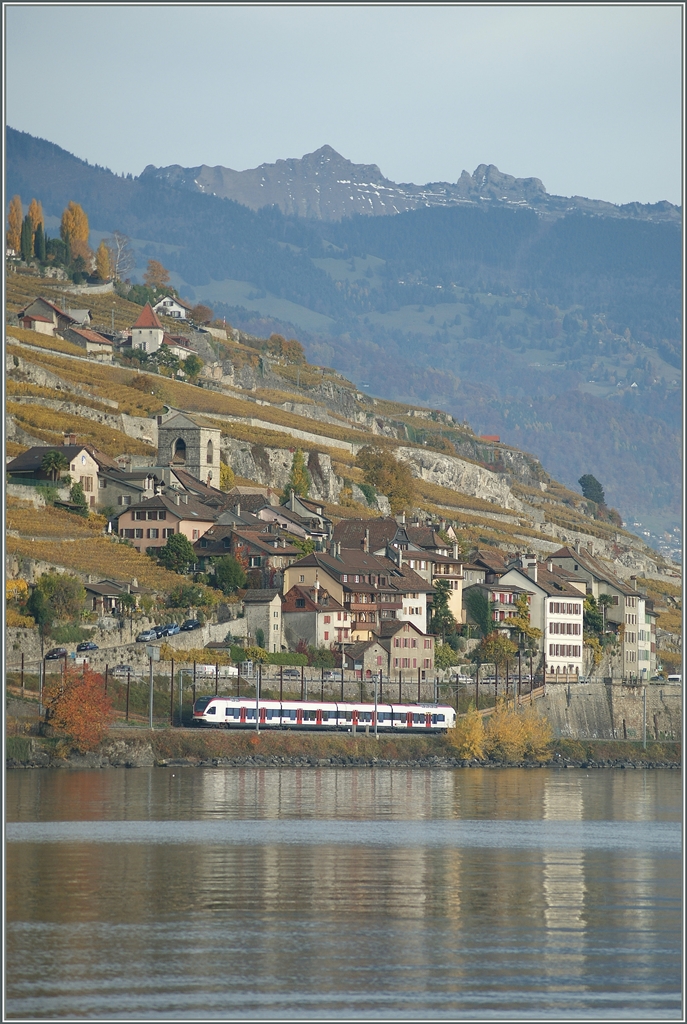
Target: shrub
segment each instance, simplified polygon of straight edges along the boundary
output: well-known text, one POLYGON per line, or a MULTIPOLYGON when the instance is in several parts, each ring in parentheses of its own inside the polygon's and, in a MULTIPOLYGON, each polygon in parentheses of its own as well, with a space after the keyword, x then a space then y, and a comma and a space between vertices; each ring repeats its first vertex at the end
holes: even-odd
POLYGON ((95 749, 105 736, 113 717, 111 701, 105 692, 103 676, 84 667, 84 671, 68 670, 62 677, 54 678, 43 690, 43 702, 46 708, 46 719, 57 729, 65 732, 78 750, 82 752, 95 749))
POLYGON ((15 609, 11 608, 6 608, 6 626, 8 627, 35 628, 36 624, 35 620, 30 616, 23 615, 15 609))
POLYGON ((551 726, 547 718, 536 710, 532 705, 519 713, 524 736, 524 754, 525 758, 542 762, 549 760, 553 741, 553 734, 551 726))
POLYGON ((516 761, 524 758, 541 761, 548 761, 552 739, 552 731, 547 719, 531 707, 516 712, 512 707, 507 707, 506 702, 500 699, 495 712, 490 718, 485 731, 486 735, 485 749, 488 755, 496 761, 516 761))
POLYGON ((454 728, 448 731, 448 739, 461 758, 481 760, 484 756, 485 748, 485 733, 483 719, 472 702, 467 713, 456 720, 456 724, 454 728))
POLYGON ((93 636, 94 629, 82 628, 75 624, 66 624, 51 628, 51 635, 54 640, 59 643, 77 643, 88 640, 93 636))

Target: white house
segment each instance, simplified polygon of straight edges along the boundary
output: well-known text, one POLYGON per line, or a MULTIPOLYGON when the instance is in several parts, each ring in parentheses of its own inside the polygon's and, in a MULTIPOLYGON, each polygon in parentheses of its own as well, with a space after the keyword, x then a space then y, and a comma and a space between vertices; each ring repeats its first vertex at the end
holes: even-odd
POLYGON ((542 631, 541 647, 544 654, 547 678, 553 680, 557 676, 579 676, 583 674, 583 622, 585 591, 584 581, 580 579, 577 586, 569 580, 570 573, 558 575, 554 563, 539 564, 534 556, 526 556, 510 566, 493 588, 512 586, 527 591, 532 595, 529 602, 530 620, 531 625, 542 631))
POLYGON ((170 296, 163 296, 152 308, 155 313, 177 319, 187 319, 192 307, 181 299, 170 296))
POLYGON ((156 352, 161 346, 164 335, 164 330, 150 303, 146 303, 141 313, 131 329, 131 344, 133 349, 141 350, 147 353, 156 352))

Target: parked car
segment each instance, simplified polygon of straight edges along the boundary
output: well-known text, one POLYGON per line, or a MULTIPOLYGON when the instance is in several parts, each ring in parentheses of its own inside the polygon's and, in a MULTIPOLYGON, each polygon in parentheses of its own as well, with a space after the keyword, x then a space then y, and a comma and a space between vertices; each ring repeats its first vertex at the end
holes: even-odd
POLYGON ((180 629, 179 625, 175 622, 164 625, 165 633, 162 635, 170 636, 175 635, 180 633, 180 629))
POLYGON ((325 670, 324 675, 324 681, 331 682, 341 682, 341 669, 335 669, 333 670, 325 670))
POLYGON ((84 641, 86 642, 79 643, 76 648, 76 652, 82 652, 86 651, 99 650, 98 645, 91 641, 84 641))
POLYGON ((142 632, 136 637, 136 642, 149 642, 158 639, 157 633, 155 629, 150 629, 142 632))
POLYGON ((133 674, 135 670, 131 665, 121 664, 114 667, 112 671, 113 675, 120 676, 125 676, 130 673, 133 674))
POLYGON ((45 656, 45 660, 58 660, 62 658, 66 658, 68 653, 65 648, 59 647, 50 650, 45 656))
POLYGON ((301 672, 300 668, 290 668, 284 667, 283 672, 283 679, 301 679, 301 672))
POLYGON ((202 627, 202 625, 200 621, 196 619, 186 619, 179 629, 182 631, 190 631, 195 630, 202 627))
POLYGON ((152 630, 154 633, 156 638, 160 639, 168 635, 167 631, 168 627, 166 625, 154 626, 152 630))

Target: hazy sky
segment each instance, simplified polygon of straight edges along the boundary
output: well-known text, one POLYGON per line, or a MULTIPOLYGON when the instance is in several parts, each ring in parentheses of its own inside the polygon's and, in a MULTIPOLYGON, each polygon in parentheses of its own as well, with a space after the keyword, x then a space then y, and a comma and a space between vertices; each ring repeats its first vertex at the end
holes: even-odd
POLYGON ((376 163, 388 178, 406 182, 452 181, 484 162, 512 175, 540 177, 551 194, 589 196, 614 202, 681 202, 681 81, 682 7, 678 5, 483 6, 95 5, 6 5, 6 123, 56 143, 78 156, 118 172, 140 173, 147 164, 222 165, 241 169, 310 152, 327 143, 356 163, 376 163))

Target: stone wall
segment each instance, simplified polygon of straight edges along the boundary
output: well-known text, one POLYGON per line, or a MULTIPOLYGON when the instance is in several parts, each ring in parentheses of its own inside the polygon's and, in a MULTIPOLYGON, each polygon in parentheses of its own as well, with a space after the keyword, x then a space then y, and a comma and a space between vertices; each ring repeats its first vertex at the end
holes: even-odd
MULTIPOLYGON (((537 709, 549 719, 556 737, 587 739, 618 739, 641 740, 643 733, 643 686, 631 687, 614 681, 602 683, 547 684, 545 696, 536 702, 537 709)), ((647 738, 679 740, 682 734, 682 687, 660 683, 653 683, 646 686, 647 708, 647 738)))

